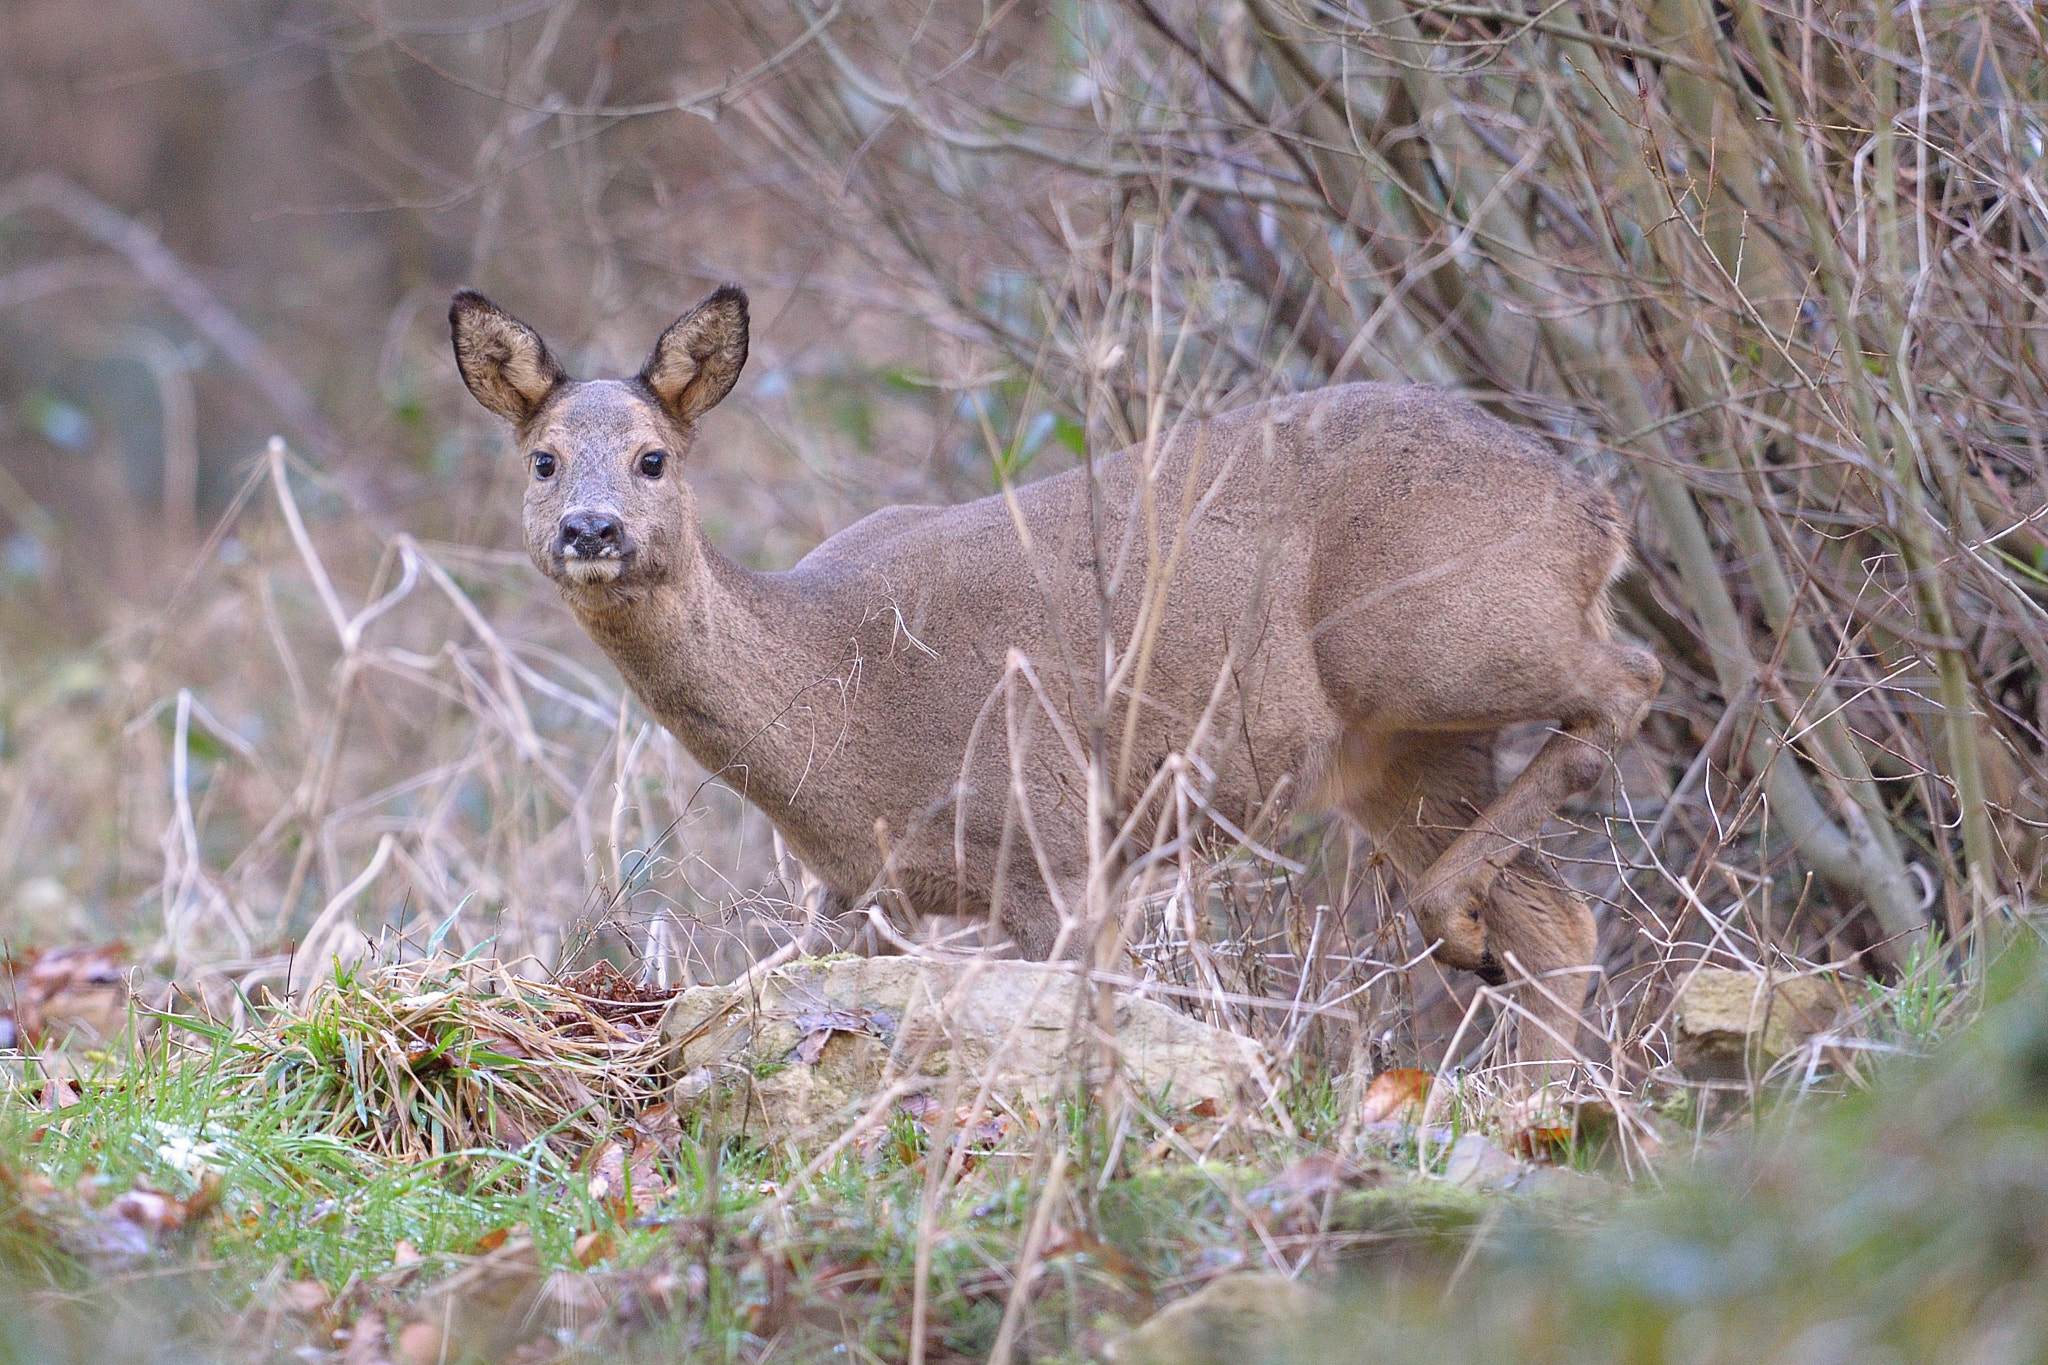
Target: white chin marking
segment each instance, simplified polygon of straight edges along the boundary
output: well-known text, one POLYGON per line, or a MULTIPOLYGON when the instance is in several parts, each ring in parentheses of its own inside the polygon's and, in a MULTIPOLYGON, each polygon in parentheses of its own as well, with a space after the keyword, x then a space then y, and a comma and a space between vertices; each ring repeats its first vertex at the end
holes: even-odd
POLYGON ((621 561, 614 558, 600 559, 566 558, 561 563, 566 577, 579 584, 599 584, 612 582, 620 576, 623 567, 621 561))

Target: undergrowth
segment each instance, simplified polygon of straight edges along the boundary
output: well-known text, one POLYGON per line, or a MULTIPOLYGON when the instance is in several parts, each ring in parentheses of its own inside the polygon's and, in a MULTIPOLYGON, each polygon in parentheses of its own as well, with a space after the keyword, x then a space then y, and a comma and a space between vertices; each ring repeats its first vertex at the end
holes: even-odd
MULTIPOLYGON (((1269 1359, 1732 1359, 1741 1331, 1765 1331, 1790 1360, 1823 1328, 1862 1342, 1924 1343, 1938 1331, 2038 1332, 1998 1285, 2032 1283, 2048 1244, 2037 1204, 2048 992, 2029 954, 2012 954, 1991 983, 1988 1020, 1959 1027, 1968 998, 1910 974, 1878 1001, 1877 1016, 1948 1034, 1929 1063, 1891 1053, 1873 1088, 1844 1105, 1768 1107, 1709 1146, 1706 1164, 1670 1156, 1633 1194, 1608 1153, 1576 1138, 1544 1156, 1602 1172, 1484 1193, 1443 1180, 1445 1152, 1465 1130, 1501 1134, 1499 1112, 1470 1080, 1451 1086, 1425 1145, 1412 1122, 1346 1135, 1356 1098, 1339 1077, 1302 1070, 1282 1092, 1297 1132, 1254 1132, 1191 1161, 1169 1135, 1095 1100, 1060 1104, 966 1152, 961 1175, 930 1215, 928 1360, 985 1359, 996 1346, 1028 1239, 1043 1266, 1025 1297, 1013 1359, 1091 1360, 1159 1308, 1237 1271, 1277 1271, 1335 1288, 1310 1339, 1271 1335, 1269 1359), (1032 1228, 1049 1182, 1062 1184, 1047 1226, 1032 1228)), ((809 1152, 738 1131, 716 1104, 688 1106, 657 1142, 629 1149, 649 1188, 624 1200, 593 1183, 602 1152, 634 1141, 636 1114, 596 1103, 516 1144, 406 1147, 447 1090, 391 1088, 389 1074, 352 1057, 347 1021, 418 1016, 431 991, 369 999, 371 982, 345 977, 326 998, 256 1034, 172 1033, 68 1083, 12 1084, 0 1098, 0 1292, 37 1331, 0 1346, 0 1359, 248 1359, 339 1350, 365 1332, 389 1335, 379 1359, 405 1360, 406 1331, 431 1330, 438 1359, 903 1359, 934 1151, 931 1129, 905 1112, 801 1181, 809 1152), (194 1206, 190 1225, 125 1253, 105 1237, 112 1202, 137 1190, 194 1206)), ((444 1015, 434 1061, 532 1078, 537 1060, 479 1051, 444 1015)), ((1202 1116, 1179 1114, 1174 1135, 1197 1134, 1202 1116)))

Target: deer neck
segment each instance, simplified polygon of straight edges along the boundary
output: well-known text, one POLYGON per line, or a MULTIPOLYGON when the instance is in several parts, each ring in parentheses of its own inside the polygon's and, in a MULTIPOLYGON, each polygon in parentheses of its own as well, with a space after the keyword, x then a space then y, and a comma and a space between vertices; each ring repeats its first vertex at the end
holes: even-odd
POLYGON ((776 721, 788 703, 766 680, 812 676, 810 653, 797 642, 817 607, 775 576, 752 573, 723 558, 700 540, 696 540, 687 569, 674 580, 633 594, 571 601, 572 612, 646 706, 706 768, 760 797, 775 794, 790 741, 776 721), (744 767, 745 779, 735 779, 732 770, 744 767))

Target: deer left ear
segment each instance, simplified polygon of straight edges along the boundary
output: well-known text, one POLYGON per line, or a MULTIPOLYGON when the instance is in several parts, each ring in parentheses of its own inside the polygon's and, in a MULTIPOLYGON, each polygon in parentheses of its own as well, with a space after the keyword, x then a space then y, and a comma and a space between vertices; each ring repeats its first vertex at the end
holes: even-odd
POLYGON ((527 422, 566 375, 537 333, 478 292, 464 288, 453 296, 450 312, 451 333, 458 366, 468 388, 485 408, 517 426, 527 422))
POLYGON ((724 398, 736 383, 748 355, 749 337, 748 301, 743 289, 725 284, 662 333, 639 376, 669 414, 687 426, 724 398))

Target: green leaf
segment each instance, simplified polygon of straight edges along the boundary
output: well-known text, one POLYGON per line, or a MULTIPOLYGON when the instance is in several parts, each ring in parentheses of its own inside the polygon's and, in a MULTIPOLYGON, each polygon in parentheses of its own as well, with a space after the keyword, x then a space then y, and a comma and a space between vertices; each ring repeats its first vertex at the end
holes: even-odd
POLYGON ((1082 425, 1064 414, 1058 414, 1055 418, 1052 438, 1078 457, 1086 454, 1086 431, 1082 425))
POLYGON ((432 958, 437 954, 447 936, 471 898, 466 895, 446 919, 440 923, 430 936, 425 949, 425 956, 432 958))

